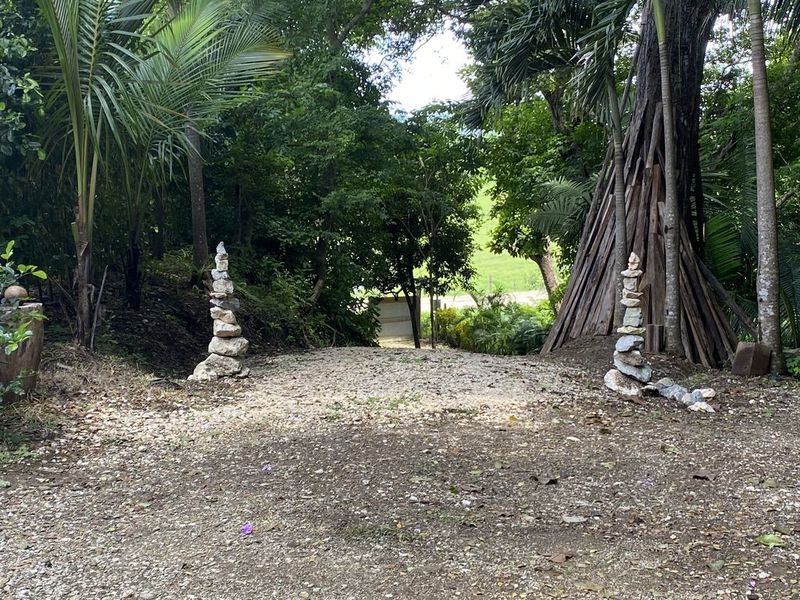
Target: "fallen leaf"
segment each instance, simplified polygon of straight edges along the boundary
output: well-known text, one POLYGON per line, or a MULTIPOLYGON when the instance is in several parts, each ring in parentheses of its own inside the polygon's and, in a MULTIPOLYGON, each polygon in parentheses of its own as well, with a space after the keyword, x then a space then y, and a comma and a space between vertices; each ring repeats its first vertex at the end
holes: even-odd
POLYGON ((590 582, 577 582, 575 585, 576 588, 583 591, 588 591, 601 592, 605 589, 603 585, 590 582))
POLYGON ((778 547, 782 547, 786 546, 786 542, 778 534, 764 534, 759 536, 756 541, 760 544, 766 546, 770 548, 778 547))
POLYGON ((710 472, 706 470, 701 470, 693 473, 692 478, 696 480, 703 480, 710 481, 714 479, 714 475, 710 472))
POLYGON ((707 566, 710 570, 715 571, 720 571, 725 565, 726 564, 724 560, 717 560, 707 564, 707 566))
POLYGON ((794 529, 786 524, 778 523, 774 527, 774 531, 780 534, 787 535, 792 535, 794 529))
POLYGON ((575 555, 569 552, 560 552, 560 553, 552 555, 550 558, 551 561, 556 564, 564 564, 575 555))
POLYGON ((565 515, 561 517, 564 523, 571 524, 577 524, 586 522, 588 519, 587 517, 579 516, 573 516, 565 515))

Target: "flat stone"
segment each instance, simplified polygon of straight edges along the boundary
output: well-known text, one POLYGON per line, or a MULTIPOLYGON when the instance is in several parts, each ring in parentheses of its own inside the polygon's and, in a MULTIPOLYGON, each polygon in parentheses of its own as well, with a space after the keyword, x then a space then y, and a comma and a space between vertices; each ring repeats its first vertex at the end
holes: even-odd
POLYGON ((210 315, 212 319, 224 322, 225 323, 233 325, 238 325, 237 320, 235 315, 233 311, 224 309, 220 307, 215 306, 210 309, 210 315))
POLYGON ((702 395, 697 391, 685 393, 681 398, 680 402, 688 407, 699 402, 704 402, 702 395))
POLYGON ((209 353, 218 354, 230 357, 237 357, 246 353, 249 347, 249 341, 243 337, 227 338, 215 337, 212 338, 208 348, 209 353))
POLYGON ((623 326, 637 327, 641 327, 643 320, 643 313, 641 308, 630 308, 626 309, 623 321, 623 326))
POLYGON ((761 376, 768 373, 771 354, 771 350, 768 346, 751 342, 739 342, 734 359, 732 369, 733 374, 744 377, 761 376))
POLYGON ((615 350, 618 352, 627 352, 631 350, 641 350, 644 343, 644 338, 640 336, 627 335, 618 339, 615 346, 615 350))
POLYGON ((211 381, 223 377, 238 375, 242 370, 240 362, 233 358, 216 354, 212 354, 205 360, 198 365, 188 380, 197 381, 211 381))
POLYGON ((624 326, 617 329, 617 333, 624 335, 643 336, 646 331, 643 327, 624 326))
POLYGON ((218 255, 215 259, 216 269, 219 271, 228 271, 229 267, 229 261, 226 254, 226 258, 222 258, 218 255))
POLYGON ((621 275, 626 278, 636 278, 636 279, 640 278, 643 274, 641 270, 629 268, 628 270, 622 271, 621 275))
POLYGON ((641 300, 637 298, 622 298, 621 304, 627 308, 636 308, 641 306, 641 300))
POLYGON ((220 320, 215 320, 213 328, 214 336, 221 338, 235 338, 241 336, 242 330, 238 324, 232 324, 224 322, 220 320))
POLYGON ((212 280, 216 281, 217 280, 222 280, 231 279, 228 275, 227 270, 212 269, 211 272, 212 280))
POLYGON ((660 395, 666 398, 681 402, 683 398, 688 392, 685 388, 676 384, 672 384, 674 385, 662 387, 660 391, 660 395))
POLYGON ((604 382, 607 388, 624 396, 639 397, 641 386, 638 382, 627 377, 622 373, 616 369, 612 369, 605 374, 604 378, 604 382))
POLYGON ((693 405, 689 406, 689 410, 697 412, 715 413, 715 409, 707 403, 703 401, 692 404, 693 405))
POLYGON ((635 379, 643 383, 648 383, 652 378, 652 368, 647 364, 638 367, 636 366, 630 365, 622 361, 615 355, 614 361, 614 365, 622 374, 635 379))
POLYGON ((215 294, 211 293, 212 298, 211 302, 212 306, 220 308, 224 310, 236 311, 240 309, 241 303, 239 299, 231 297, 223 294, 220 298, 214 298, 215 294))
POLYGON ((645 360, 641 353, 637 350, 623 352, 615 351, 614 356, 615 364, 617 360, 625 364, 636 367, 641 367, 646 364, 645 360))
POLYGON ((627 278, 623 278, 623 285, 624 289, 631 291, 636 291, 638 287, 638 278, 629 278, 625 277, 627 278))
POLYGON ((233 282, 229 279, 220 279, 212 282, 212 288, 214 293, 229 295, 233 295, 234 289, 233 282))
POLYGON ((707 400, 710 399, 714 399, 717 395, 715 390, 711 388, 702 388, 694 391, 699 392, 703 399, 707 400))
POLYGON ((643 297, 644 293, 633 290, 623 289, 623 298, 640 299, 643 297))

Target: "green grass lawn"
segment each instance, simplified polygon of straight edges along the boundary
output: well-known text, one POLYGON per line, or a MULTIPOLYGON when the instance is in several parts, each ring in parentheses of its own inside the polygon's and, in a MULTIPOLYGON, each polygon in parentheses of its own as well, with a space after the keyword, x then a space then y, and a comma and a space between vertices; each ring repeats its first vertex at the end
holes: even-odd
POLYGON ((492 291, 499 289, 510 292, 533 290, 543 290, 544 286, 539 269, 535 263, 527 259, 513 257, 506 252, 495 254, 489 248, 492 231, 497 224, 497 220, 490 217, 491 203, 488 185, 479 194, 477 200, 481 213, 481 223, 476 235, 476 243, 478 248, 473 257, 473 264, 476 271, 474 282, 476 289, 484 291, 492 291))

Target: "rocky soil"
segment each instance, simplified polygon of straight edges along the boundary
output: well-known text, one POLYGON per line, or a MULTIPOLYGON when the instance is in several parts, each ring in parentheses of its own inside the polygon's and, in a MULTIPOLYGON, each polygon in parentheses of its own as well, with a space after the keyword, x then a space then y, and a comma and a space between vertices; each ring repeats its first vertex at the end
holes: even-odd
POLYGON ((442 350, 350 348, 250 359, 251 379, 229 383, 205 384, 152 378, 122 363, 68 354, 50 358, 45 370, 42 397, 0 412, 0 557, 0 599, 282 599, 617 598, 800 598, 800 389, 795 381, 743 380, 655 359, 655 377, 670 376, 686 387, 715 387, 717 414, 692 413, 664 397, 635 403, 613 396, 601 384, 613 350, 607 339, 547 357, 500 358, 442 350))

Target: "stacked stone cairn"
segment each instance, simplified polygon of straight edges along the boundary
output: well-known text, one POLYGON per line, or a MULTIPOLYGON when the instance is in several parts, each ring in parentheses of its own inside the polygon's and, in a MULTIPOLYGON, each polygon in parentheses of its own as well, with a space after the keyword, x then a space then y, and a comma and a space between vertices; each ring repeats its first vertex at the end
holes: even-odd
POLYGON ((640 396, 642 385, 650 382, 653 374, 652 368, 645 360, 641 352, 644 342, 643 314, 641 306, 642 293, 638 291, 640 279, 643 273, 640 269, 641 259, 633 252, 629 258, 628 269, 622 272, 623 282, 623 296, 621 302, 625 309, 622 327, 616 331, 623 335, 617 340, 613 359, 615 368, 609 371, 604 378, 607 388, 627 396, 640 396))
POLYGON ((228 274, 229 258, 224 243, 220 242, 216 250, 215 267, 211 272, 212 278, 211 305, 210 314, 213 321, 213 337, 208 347, 209 356, 196 367, 189 380, 198 381, 209 381, 225 377, 246 377, 249 373, 248 368, 243 368, 239 358, 247 352, 250 343, 242 335, 242 330, 234 313, 240 308, 240 301, 234 297, 234 285, 228 274))
POLYGON ((625 309, 623 324, 616 331, 623 335, 617 340, 614 355, 614 367, 603 377, 606 387, 622 395, 629 396, 661 396, 678 401, 693 411, 716 412, 706 401, 714 398, 716 394, 713 389, 698 389, 691 392, 666 378, 650 384, 653 373, 652 368, 645 360, 641 352, 644 342, 643 313, 641 305, 642 294, 639 290, 639 282, 643 273, 640 269, 641 261, 636 254, 632 253, 629 258, 628 269, 622 272, 623 282, 623 296, 621 302, 625 309))

